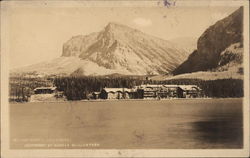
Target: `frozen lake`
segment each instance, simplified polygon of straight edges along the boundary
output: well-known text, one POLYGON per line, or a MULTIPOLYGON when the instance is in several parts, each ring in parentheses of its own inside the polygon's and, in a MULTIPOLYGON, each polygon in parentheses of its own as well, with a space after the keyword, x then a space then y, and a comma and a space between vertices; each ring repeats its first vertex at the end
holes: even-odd
POLYGON ((242 148, 243 144, 242 115, 242 99, 238 98, 236 99, 195 99, 157 100, 139 101, 134 100, 124 101, 84 102, 40 103, 30 103, 10 104, 10 120, 11 148, 84 148, 107 149, 115 148, 118 149, 147 149, 151 148, 158 149, 189 149, 196 148, 200 149, 219 148, 242 148))

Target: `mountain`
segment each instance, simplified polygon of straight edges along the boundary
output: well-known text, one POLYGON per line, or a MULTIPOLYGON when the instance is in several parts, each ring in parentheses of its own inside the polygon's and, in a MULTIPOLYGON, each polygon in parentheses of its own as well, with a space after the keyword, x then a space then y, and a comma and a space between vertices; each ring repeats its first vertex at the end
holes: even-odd
POLYGON ((144 33, 138 30, 116 23, 109 23, 104 29, 99 32, 88 34, 90 35, 81 35, 73 37, 63 45, 63 51, 61 57, 20 69, 19 70, 24 72, 35 71, 38 73, 49 74, 63 74, 86 75, 105 75, 112 74, 135 75, 162 74, 168 73, 172 71, 187 58, 189 54, 183 49, 170 42, 144 33))
POLYGON ((185 61, 173 71, 174 76, 175 75, 200 71, 219 71, 223 70, 222 65, 226 65, 223 71, 227 71, 232 70, 237 67, 241 69, 243 51, 243 37, 242 33, 243 29, 243 8, 241 7, 227 17, 217 22, 213 25, 208 28, 201 36, 198 40, 197 45, 197 50, 193 51, 190 55, 186 61, 185 61), (229 63, 235 63, 233 64, 227 64, 229 63), (229 68, 233 66, 234 68, 229 68))

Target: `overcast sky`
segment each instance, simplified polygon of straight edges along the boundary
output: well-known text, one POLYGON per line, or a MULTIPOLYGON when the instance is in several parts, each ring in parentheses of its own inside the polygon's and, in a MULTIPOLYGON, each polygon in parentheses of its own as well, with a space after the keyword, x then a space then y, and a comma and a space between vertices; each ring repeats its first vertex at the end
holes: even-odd
POLYGON ((171 8, 153 7, 128 8, 122 7, 109 8, 105 7, 88 8, 86 7, 71 7, 65 8, 53 6, 54 7, 16 7, 8 10, 9 16, 10 52, 10 68, 28 65, 47 60, 60 56, 62 52, 62 45, 73 36, 80 35, 85 35, 94 32, 100 31, 110 22, 117 22, 137 29, 148 34, 156 36, 167 40, 182 37, 193 37, 198 38, 208 27, 216 22, 216 21, 225 17, 237 9, 239 7, 175 7, 171 8))

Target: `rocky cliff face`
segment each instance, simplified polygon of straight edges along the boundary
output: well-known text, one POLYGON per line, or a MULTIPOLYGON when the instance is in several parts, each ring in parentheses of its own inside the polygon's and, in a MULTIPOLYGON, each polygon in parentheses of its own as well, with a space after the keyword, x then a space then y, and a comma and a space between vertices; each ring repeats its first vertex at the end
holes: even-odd
POLYGON ((183 50, 178 48, 173 44, 167 41, 162 40, 145 34, 139 31, 120 24, 111 23, 106 26, 104 30, 99 33, 97 40, 78 56, 83 60, 89 60, 105 68, 110 69, 125 69, 132 73, 153 74, 166 73, 172 70, 187 58, 188 53, 183 50))
POLYGON ((234 69, 237 69, 238 72, 243 71, 243 48, 241 43, 235 43, 231 45, 222 52, 219 58, 218 67, 215 69, 218 71, 226 71, 234 69))
POLYGON ((243 9, 242 7, 237 10, 227 17, 217 22, 213 25, 208 28, 201 36, 198 40, 197 45, 197 50, 196 50, 189 56, 187 60, 174 70, 173 73, 175 75, 185 73, 200 71, 204 71, 213 69, 219 66, 219 62, 221 61, 221 54, 222 52, 233 44, 238 43, 240 43, 241 48, 242 47, 243 37, 242 33, 243 29, 243 9))
MULTIPOLYGON (((119 74, 120 73, 125 74, 162 74, 170 72, 186 59, 189 53, 178 47, 170 42, 145 34, 140 31, 120 24, 114 23, 109 23, 102 31, 85 36, 77 36, 66 42, 63 46, 63 50, 62 57, 68 57, 73 56, 78 57, 82 60, 87 61, 94 63, 100 67, 107 69, 114 70, 119 70, 119 74), (121 70, 125 72, 120 71, 121 70)), ((96 71, 94 70, 88 70, 84 67, 79 67, 77 72, 81 73, 85 72, 89 75, 88 71, 96 71)))
POLYGON ((85 36, 81 36, 81 35, 73 37, 64 44, 63 47, 62 57, 68 57, 73 56, 78 57, 81 53, 81 52, 86 50, 91 44, 97 40, 98 33, 93 33, 85 36))

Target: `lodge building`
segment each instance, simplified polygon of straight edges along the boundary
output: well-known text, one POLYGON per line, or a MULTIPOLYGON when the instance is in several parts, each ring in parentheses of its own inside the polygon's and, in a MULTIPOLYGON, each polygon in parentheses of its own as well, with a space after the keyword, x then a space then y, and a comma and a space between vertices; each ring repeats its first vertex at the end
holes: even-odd
POLYGON ((30 102, 45 101, 53 101, 64 100, 64 96, 62 91, 58 91, 57 88, 58 87, 38 87, 34 89, 34 95, 33 93, 30 97, 30 102))

